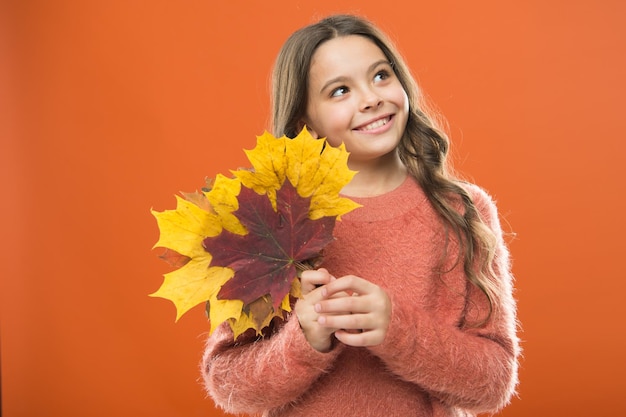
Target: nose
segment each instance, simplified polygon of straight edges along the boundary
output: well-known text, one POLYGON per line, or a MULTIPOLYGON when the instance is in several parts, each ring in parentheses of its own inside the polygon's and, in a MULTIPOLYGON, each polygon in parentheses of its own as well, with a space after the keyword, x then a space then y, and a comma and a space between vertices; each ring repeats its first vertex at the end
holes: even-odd
POLYGON ((379 108, 383 101, 383 100, 380 96, 375 90, 371 89, 365 89, 363 93, 361 101, 361 109, 362 111, 379 108))

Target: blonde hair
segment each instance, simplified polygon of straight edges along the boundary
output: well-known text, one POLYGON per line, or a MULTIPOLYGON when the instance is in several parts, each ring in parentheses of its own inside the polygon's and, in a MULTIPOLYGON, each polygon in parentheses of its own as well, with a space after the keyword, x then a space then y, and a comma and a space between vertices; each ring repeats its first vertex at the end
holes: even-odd
POLYGON ((485 294, 489 303, 489 314, 478 325, 486 323, 491 315, 501 290, 492 267, 496 244, 496 239, 492 231, 484 224, 469 194, 451 173, 447 161, 449 142, 447 135, 435 123, 425 99, 421 93, 404 60, 388 37, 370 22, 360 17, 351 15, 333 15, 296 31, 287 40, 280 51, 275 63, 272 79, 272 118, 273 134, 278 137, 282 136, 295 137, 299 132, 300 122, 305 115, 308 93, 309 70, 312 57, 320 44, 337 37, 355 35, 366 37, 378 46, 391 64, 409 99, 409 115, 406 129, 397 148, 400 157, 411 175, 415 177, 448 230, 452 230, 461 247, 463 267, 468 280, 485 294))

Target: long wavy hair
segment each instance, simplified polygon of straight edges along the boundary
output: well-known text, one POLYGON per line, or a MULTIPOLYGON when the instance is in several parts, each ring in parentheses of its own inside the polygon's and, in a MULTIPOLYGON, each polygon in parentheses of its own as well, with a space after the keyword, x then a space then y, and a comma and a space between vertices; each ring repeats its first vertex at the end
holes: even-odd
MULTIPOLYGON (((378 46, 392 65, 393 69, 409 98, 409 114, 406 128, 397 149, 399 155, 409 172, 419 183, 435 210, 443 220, 448 232, 452 231, 461 248, 457 262, 462 262, 467 279, 485 294, 489 303, 489 311, 485 319, 473 324, 479 326, 487 322, 493 311, 500 289, 492 267, 496 243, 495 235, 483 222, 468 192, 461 186, 462 182, 452 174, 447 162, 449 139, 442 129, 438 126, 427 103, 403 58, 388 37, 372 23, 360 17, 352 15, 332 15, 293 33, 284 44, 276 59, 272 76, 272 117, 273 135, 295 137, 299 132, 300 123, 305 114, 308 94, 309 71, 312 57, 319 46, 330 39, 344 36, 355 35, 366 37, 378 46)), ((442 266, 447 250, 447 244, 442 259, 442 266)))

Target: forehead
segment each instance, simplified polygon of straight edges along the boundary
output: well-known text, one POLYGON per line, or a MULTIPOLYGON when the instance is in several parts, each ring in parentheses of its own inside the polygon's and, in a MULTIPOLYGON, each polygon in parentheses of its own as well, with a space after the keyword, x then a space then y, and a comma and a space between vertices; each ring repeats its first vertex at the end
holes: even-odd
POLYGON ((387 60, 381 49, 370 39, 366 37, 357 35, 349 35, 331 39, 321 44, 313 54, 310 67, 310 74, 319 76, 323 75, 334 76, 349 76, 351 72, 366 68, 376 61, 387 60))

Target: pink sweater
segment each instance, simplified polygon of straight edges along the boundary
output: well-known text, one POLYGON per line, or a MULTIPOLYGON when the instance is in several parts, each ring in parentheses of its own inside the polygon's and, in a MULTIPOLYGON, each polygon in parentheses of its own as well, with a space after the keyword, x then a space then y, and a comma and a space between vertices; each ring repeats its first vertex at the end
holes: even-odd
POLYGON ((334 276, 353 274, 367 279, 386 289, 392 301, 392 319, 384 343, 368 348, 355 348, 338 343, 330 353, 321 353, 312 349, 302 334, 295 313, 273 337, 246 343, 234 343, 228 326, 220 326, 208 340, 202 366, 207 392, 219 407, 232 414, 247 413, 273 417, 280 416, 324 417, 341 416, 377 417, 384 416, 473 416, 477 413, 497 411, 508 403, 516 388, 519 347, 516 332, 515 306, 507 249, 503 241, 496 208, 490 197, 475 185, 466 185, 481 214, 499 239, 494 267, 500 278, 503 292, 494 316, 485 327, 475 328, 461 325, 463 315, 471 321, 484 316, 487 307, 485 296, 467 281, 461 267, 453 264, 459 249, 453 242, 449 247, 448 266, 453 268, 440 277, 434 273, 444 246, 445 233, 441 223, 418 185, 410 177, 398 188, 384 195, 370 198, 354 198, 362 207, 342 217, 335 227, 336 240, 325 251, 324 265, 334 276))

